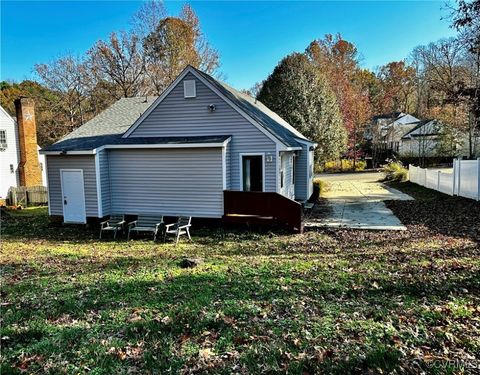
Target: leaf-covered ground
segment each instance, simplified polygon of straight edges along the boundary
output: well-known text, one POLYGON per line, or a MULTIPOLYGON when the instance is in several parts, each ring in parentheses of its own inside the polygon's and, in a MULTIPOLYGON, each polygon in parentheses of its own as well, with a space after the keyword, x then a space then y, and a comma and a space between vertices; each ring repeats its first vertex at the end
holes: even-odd
POLYGON ((409 228, 407 232, 381 232, 320 230, 299 235, 194 229, 194 244, 155 244, 148 240, 97 241, 97 233, 80 228, 50 226, 45 213, 14 215, 2 221, 1 373, 92 373, 96 374, 175 373, 290 373, 294 374, 339 373, 470 373, 480 360, 480 256, 479 241, 480 205, 473 201, 431 194, 405 183, 400 188, 420 199, 412 202, 389 202, 390 207, 409 228), (201 257, 204 261, 196 268, 182 269, 178 264, 185 255, 201 257))

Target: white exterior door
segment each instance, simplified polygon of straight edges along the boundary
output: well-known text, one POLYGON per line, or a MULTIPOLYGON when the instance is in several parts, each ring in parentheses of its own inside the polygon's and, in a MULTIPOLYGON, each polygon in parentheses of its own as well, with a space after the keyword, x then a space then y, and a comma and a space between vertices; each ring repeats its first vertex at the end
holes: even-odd
POLYGON ((86 223, 85 197, 84 190, 83 170, 75 170, 61 169, 61 178, 63 205, 63 214, 65 223, 86 223))

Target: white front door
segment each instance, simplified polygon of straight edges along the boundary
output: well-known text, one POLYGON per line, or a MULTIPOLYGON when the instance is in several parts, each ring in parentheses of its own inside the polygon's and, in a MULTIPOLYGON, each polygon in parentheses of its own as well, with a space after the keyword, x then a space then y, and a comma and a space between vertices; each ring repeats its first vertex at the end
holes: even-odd
POLYGON ((74 170, 62 169, 61 172, 62 198, 64 221, 66 223, 85 223, 86 221, 85 201, 83 171, 81 170, 74 170))

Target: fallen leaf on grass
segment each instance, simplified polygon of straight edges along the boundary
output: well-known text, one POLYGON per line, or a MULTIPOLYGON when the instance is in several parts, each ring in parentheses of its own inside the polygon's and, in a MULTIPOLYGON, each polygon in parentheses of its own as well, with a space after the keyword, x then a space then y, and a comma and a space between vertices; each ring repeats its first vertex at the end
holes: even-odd
POLYGON ((199 350, 199 354, 200 358, 206 360, 215 355, 215 354, 211 348, 207 348, 199 350))

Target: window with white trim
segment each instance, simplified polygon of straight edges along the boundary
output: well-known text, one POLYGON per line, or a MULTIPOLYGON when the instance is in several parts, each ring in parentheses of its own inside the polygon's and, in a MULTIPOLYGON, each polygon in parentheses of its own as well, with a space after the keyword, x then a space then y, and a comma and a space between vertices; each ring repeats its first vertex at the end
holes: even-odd
POLYGON ((2 149, 6 149, 7 147, 7 141, 6 130, 0 130, 0 148, 2 149))
POLYGON ((185 80, 184 83, 184 98, 195 98, 196 96, 196 81, 194 80, 185 80))

